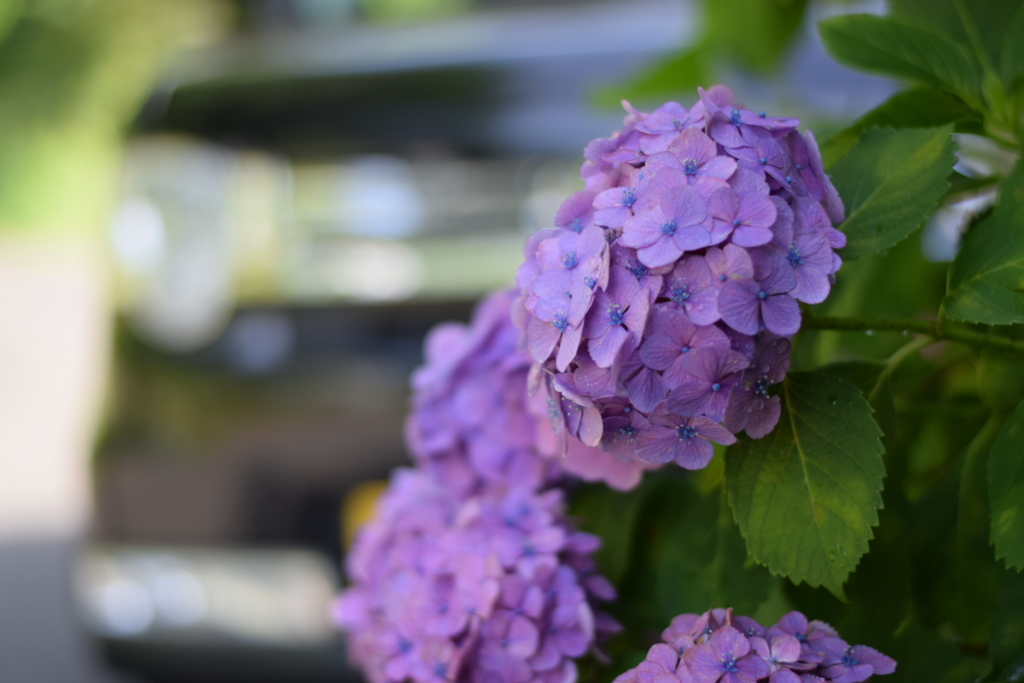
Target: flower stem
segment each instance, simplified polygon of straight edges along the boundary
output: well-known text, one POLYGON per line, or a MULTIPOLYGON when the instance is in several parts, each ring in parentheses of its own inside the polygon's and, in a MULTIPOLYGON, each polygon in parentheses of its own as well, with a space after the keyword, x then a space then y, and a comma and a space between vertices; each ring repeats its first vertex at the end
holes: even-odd
POLYGON ((994 348, 1024 353, 1024 340, 984 331, 979 331, 963 325, 946 322, 941 326, 936 322, 917 319, 877 318, 843 318, 815 315, 805 311, 802 326, 811 329, 856 332, 870 332, 879 331, 922 334, 937 340, 947 340, 960 342, 972 346, 994 348))

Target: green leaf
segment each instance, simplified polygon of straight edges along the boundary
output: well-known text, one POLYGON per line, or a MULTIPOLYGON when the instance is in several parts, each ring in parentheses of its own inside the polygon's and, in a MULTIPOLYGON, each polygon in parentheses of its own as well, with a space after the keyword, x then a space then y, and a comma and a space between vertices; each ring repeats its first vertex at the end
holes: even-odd
POLYGON ((765 568, 748 561, 745 545, 735 524, 722 491, 716 491, 712 494, 696 497, 693 505, 667 525, 663 539, 655 550, 656 584, 657 601, 664 611, 666 620, 685 612, 702 612, 715 606, 730 605, 739 613, 752 614, 767 597, 773 579, 765 568))
POLYGON ((704 3, 706 15, 706 30, 704 43, 753 72, 768 75, 775 71, 795 35, 799 33, 801 27, 807 0, 714 0, 704 3))
POLYGON ((1021 3, 1006 27, 1005 36, 1003 40, 1000 69, 1002 78, 1007 87, 1012 87, 1014 83, 1024 72, 1024 26, 1024 3, 1021 3))
POLYGON ((841 253, 844 259, 853 259, 890 248, 911 234, 930 216, 947 187, 946 180, 954 163, 954 146, 951 139, 952 125, 933 128, 913 128, 903 129, 879 128, 868 130, 851 150, 829 168, 830 177, 845 203, 848 217, 841 227, 848 237, 848 245, 841 253))
POLYGON ((991 540, 995 548, 997 559, 1003 559, 1009 567, 1019 570, 1024 569, 1024 401, 1022 401, 1009 419, 999 431, 989 453, 988 480, 991 516, 991 540))
POLYGON ((909 80, 935 87, 948 89, 959 95, 966 101, 976 106, 980 103, 981 81, 980 68, 969 53, 958 43, 942 35, 886 17, 871 15, 845 15, 819 22, 821 37, 829 51, 836 60, 850 67, 909 80))
POLYGON ((954 95, 928 88, 914 88, 896 94, 880 105, 867 113, 850 126, 830 138, 822 147, 822 153, 827 165, 839 158, 851 148, 863 132, 873 127, 908 128, 928 128, 968 120, 980 120, 977 114, 960 99, 954 95))
POLYGON ((640 510, 651 493, 651 486, 641 486, 625 493, 615 491, 604 485, 587 485, 573 492, 571 509, 573 516, 579 519, 582 530, 598 535, 602 540, 602 546, 595 556, 601 572, 613 583, 619 584, 629 567, 629 563, 635 554, 633 549, 640 510))
POLYGON ((878 425, 883 432, 882 441, 886 452, 892 452, 894 447, 897 423, 895 408, 885 363, 866 361, 846 361, 829 365, 820 369, 820 372, 832 375, 858 388, 869 402, 878 425))
POLYGON ((965 235, 960 250, 950 270, 948 289, 944 304, 946 315, 951 319, 990 324, 1010 324, 1024 321, 1024 228, 1024 164, 1019 162, 1005 181, 993 211, 965 235))
POLYGON ((678 98, 680 93, 695 92, 697 87, 710 82, 710 66, 707 52, 699 45, 670 55, 654 64, 625 83, 617 83, 597 90, 592 97, 595 105, 605 107, 618 107, 621 100, 626 100, 638 106, 648 103, 657 103, 678 98))
POLYGON ((1014 681, 1019 680, 1024 672, 1024 574, 1015 574, 1007 577, 1000 592, 994 617, 990 650, 994 672, 998 674, 998 680, 1014 681))
POLYGON ((985 53, 978 58, 986 59, 993 65, 999 64, 1001 54, 1012 42, 1011 35, 1024 35, 1019 31, 1015 34, 1008 33, 1007 27, 1012 25, 1012 18, 1020 6, 1020 0, 889 0, 892 16, 906 24, 918 26, 927 30, 943 34, 966 47, 973 44, 965 19, 971 22, 978 42, 977 47, 985 53))
POLYGON ((815 586, 823 585, 842 598, 844 582, 868 548, 872 526, 877 524, 884 471, 880 430, 871 416, 871 408, 855 387, 825 373, 790 373, 783 385, 783 414, 774 432, 761 440, 747 440, 727 450, 726 477, 729 499, 751 555, 775 573, 815 586))

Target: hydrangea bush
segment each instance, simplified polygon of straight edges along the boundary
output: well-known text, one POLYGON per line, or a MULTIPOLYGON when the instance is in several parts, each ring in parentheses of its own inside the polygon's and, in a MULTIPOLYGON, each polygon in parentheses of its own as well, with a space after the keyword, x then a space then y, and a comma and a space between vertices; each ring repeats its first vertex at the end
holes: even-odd
POLYGON ((845 246, 845 236, 832 226, 844 218, 843 204, 825 172, 813 134, 796 131, 797 119, 772 117, 740 108, 729 89, 719 85, 705 92, 690 110, 672 101, 647 114, 629 107, 623 130, 588 145, 581 173, 586 188, 565 201, 555 218, 556 227, 530 239, 519 275, 528 351, 542 369, 546 390, 562 403, 556 417, 571 435, 590 445, 599 445, 623 458, 701 469, 712 459, 713 443, 731 445, 742 430, 755 439, 767 435, 780 418, 780 401, 769 389, 783 379, 789 364, 790 337, 800 330, 800 302, 819 303, 825 299, 841 260, 834 250, 845 246))
MULTIPOLYGON (((349 653, 373 681, 606 681, 654 683, 858 683, 883 674, 891 681, 1006 683, 1020 679, 1024 657, 1024 470, 1020 445, 1024 428, 1024 171, 1019 155, 1024 137, 1024 3, 891 0, 892 16, 836 16, 819 24, 824 44, 844 63, 915 83, 820 145, 793 120, 742 107, 721 85, 700 91, 690 107, 671 102, 644 114, 628 105, 623 129, 586 147, 581 190, 564 201, 549 229, 529 237, 515 289, 484 300, 469 325, 441 325, 427 340, 426 365, 416 373, 407 437, 415 468, 399 471, 347 557, 350 584, 337 603, 335 617, 347 632, 349 653), (960 242, 952 264, 929 262, 912 234, 929 220, 928 235, 951 233, 960 242)), ((756 46, 770 12, 801 13, 804 3, 710 0, 705 9, 720 33, 703 46, 742 39, 756 46)))

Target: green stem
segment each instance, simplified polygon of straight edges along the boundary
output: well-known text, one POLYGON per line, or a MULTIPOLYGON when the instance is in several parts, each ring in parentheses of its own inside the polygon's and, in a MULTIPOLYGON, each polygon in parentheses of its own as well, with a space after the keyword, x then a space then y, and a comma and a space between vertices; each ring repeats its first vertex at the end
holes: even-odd
POLYGON ((879 377, 867 398, 869 403, 873 404, 877 397, 878 393, 892 374, 902 363, 905 360, 929 345, 935 343, 935 339, 927 335, 922 335, 902 346, 888 358, 882 371, 879 377))
POLYGON ((1024 353, 1024 340, 1016 339, 1002 335, 974 330, 965 326, 947 323, 941 326, 936 322, 916 319, 880 318, 843 318, 813 315, 805 311, 802 326, 811 329, 873 333, 877 331, 911 333, 925 335, 935 340, 944 340, 957 341, 968 345, 1000 349, 1024 353))

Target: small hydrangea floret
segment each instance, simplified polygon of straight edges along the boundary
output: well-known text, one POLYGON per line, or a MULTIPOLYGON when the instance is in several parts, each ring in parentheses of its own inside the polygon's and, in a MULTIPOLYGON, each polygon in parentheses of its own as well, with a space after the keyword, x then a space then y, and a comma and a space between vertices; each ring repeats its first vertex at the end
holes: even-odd
POLYGON ((651 647, 645 660, 636 667, 618 676, 613 683, 756 683, 761 680, 770 683, 803 683, 807 682, 858 683, 869 680, 872 676, 894 673, 896 661, 870 647, 848 644, 828 625, 819 621, 809 621, 799 612, 789 612, 774 625, 766 628, 749 617, 734 615, 731 609, 714 609, 702 615, 686 614, 677 616, 662 634, 663 642, 651 647))
POLYGON ((800 303, 815 304, 826 299, 841 261, 835 251, 845 246, 845 236, 833 226, 844 218, 843 204, 825 172, 813 135, 797 131, 798 121, 743 109, 726 87, 716 86, 704 92, 691 110, 672 102, 646 114, 624 104, 628 113, 622 131, 587 145, 581 176, 586 188, 568 198, 556 216, 556 229, 540 232, 527 242, 525 261, 517 277, 527 349, 536 365, 533 383, 556 404, 556 428, 590 446, 599 446, 623 459, 651 463, 673 462, 690 469, 706 466, 713 443, 731 443, 740 431, 755 439, 770 433, 780 417, 780 404, 773 388, 787 373, 792 336, 801 328, 800 303))

